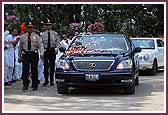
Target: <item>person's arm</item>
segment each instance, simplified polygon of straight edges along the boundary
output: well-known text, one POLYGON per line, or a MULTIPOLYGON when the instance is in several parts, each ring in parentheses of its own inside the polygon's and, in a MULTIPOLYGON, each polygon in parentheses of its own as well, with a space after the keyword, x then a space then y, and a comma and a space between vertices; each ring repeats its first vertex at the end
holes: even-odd
POLYGON ((44 46, 42 40, 42 38, 37 35, 38 45, 39 50, 40 54, 40 58, 43 58, 44 50, 44 46))
POLYGON ((9 48, 9 44, 7 38, 8 40, 8 35, 6 38, 5 36, 4 44, 4 48, 5 50, 9 48))
POLYGON ((60 45, 60 39, 57 33, 55 32, 54 31, 55 36, 56 48, 56 52, 58 52, 58 49, 60 45))
POLYGON ((18 50, 18 62, 21 63, 22 57, 21 58, 23 47, 23 43, 22 38, 21 36, 19 45, 18 50))

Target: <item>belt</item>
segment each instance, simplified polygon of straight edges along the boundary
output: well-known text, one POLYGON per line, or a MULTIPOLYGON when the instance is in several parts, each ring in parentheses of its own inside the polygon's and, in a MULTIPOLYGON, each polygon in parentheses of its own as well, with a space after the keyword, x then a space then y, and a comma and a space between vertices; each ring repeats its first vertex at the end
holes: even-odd
POLYGON ((29 54, 34 53, 38 53, 38 50, 31 51, 23 49, 23 54, 29 54))
POLYGON ((55 48, 44 48, 44 51, 55 51, 55 48))

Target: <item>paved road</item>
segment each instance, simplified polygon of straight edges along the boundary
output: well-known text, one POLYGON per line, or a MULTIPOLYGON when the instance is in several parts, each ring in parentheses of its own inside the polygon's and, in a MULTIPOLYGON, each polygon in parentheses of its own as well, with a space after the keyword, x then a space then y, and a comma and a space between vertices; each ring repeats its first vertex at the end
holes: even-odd
POLYGON ((149 111, 164 111, 164 73, 163 71, 159 71, 158 75, 153 76, 147 75, 141 75, 140 78, 140 85, 136 87, 136 91, 135 95, 126 95, 122 94, 122 90, 119 91, 114 89, 93 89, 88 91, 84 90, 80 93, 79 90, 73 89, 71 90, 69 95, 65 96, 57 94, 56 87, 57 86, 53 86, 43 87, 41 83, 38 91, 31 91, 31 87, 28 92, 22 92, 21 90, 22 86, 21 81, 20 81, 16 83, 11 86, 5 86, 4 95, 4 110, 7 111, 27 111, 31 112, 32 111, 65 111, 94 111, 98 112, 99 111, 109 111, 113 112, 116 111, 134 111, 138 112, 149 111), (109 90, 111 90, 110 94, 109 90))

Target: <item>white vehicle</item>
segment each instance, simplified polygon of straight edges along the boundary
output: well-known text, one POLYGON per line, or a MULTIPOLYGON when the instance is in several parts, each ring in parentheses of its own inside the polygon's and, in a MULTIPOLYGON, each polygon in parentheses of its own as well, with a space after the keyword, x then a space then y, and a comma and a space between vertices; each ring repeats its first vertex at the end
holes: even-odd
POLYGON ((139 65, 140 63, 139 67, 141 67, 138 69, 143 70, 150 70, 151 74, 155 74, 159 68, 164 68, 164 42, 159 38, 131 38, 132 41, 135 47, 139 47, 143 50, 138 54, 139 60, 139 65))

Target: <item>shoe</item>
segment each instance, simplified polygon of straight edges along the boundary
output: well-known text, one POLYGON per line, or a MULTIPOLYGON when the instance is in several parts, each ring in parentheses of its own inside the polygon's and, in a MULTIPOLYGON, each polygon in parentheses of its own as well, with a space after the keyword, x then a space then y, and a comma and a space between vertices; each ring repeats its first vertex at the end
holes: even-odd
POLYGON ((48 84, 48 82, 44 82, 43 85, 45 88, 48 84))
POLYGON ((11 81, 10 82, 10 83, 14 83, 18 80, 13 80, 11 81))
POLYGON ((25 87, 25 86, 21 89, 25 91, 26 90, 28 90, 28 87, 25 87))
POLYGON ((21 79, 17 79, 17 81, 21 81, 21 79))
POLYGON ((34 91, 38 90, 38 88, 33 88, 32 91, 34 91))
POLYGON ((7 86, 11 85, 11 83, 7 82, 5 82, 4 85, 7 86))
POLYGON ((54 86, 54 83, 50 83, 50 86, 54 86))
POLYGON ((39 79, 37 83, 40 84, 40 80, 39 79))

